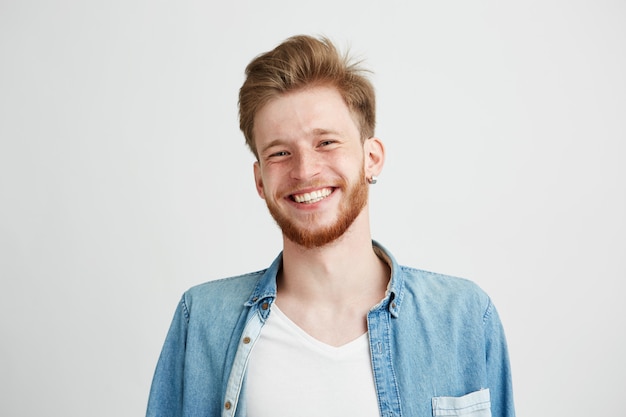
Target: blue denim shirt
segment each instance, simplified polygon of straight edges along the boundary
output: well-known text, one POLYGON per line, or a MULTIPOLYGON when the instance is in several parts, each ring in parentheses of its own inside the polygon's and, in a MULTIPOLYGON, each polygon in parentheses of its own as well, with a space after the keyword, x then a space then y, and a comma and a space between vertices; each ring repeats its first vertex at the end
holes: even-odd
MULTIPOLYGON (((382 417, 431 416, 514 417, 514 408, 508 356, 504 333, 496 310, 488 296, 470 281, 419 270, 398 265, 391 255, 377 243, 373 242, 375 249, 390 263, 392 273, 386 297, 369 311, 367 318, 372 365, 380 413, 382 417)), ((206 283, 192 288, 184 294, 175 314, 156 368, 147 409, 147 417, 201 416, 246 417, 245 384, 246 369, 250 353, 258 339, 276 296, 276 276, 282 262, 281 254, 267 270, 206 283)))

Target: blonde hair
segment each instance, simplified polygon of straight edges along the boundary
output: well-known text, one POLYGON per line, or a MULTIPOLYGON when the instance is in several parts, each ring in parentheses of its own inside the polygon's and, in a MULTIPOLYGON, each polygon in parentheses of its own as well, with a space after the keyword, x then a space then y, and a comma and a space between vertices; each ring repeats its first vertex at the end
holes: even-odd
POLYGON ((285 93, 317 85, 328 85, 336 88, 355 118, 363 141, 373 136, 375 127, 375 94, 373 86, 365 76, 359 62, 355 62, 346 54, 341 56, 331 41, 324 37, 316 38, 305 35, 297 35, 289 38, 275 48, 256 57, 247 66, 245 72, 246 78, 239 92, 239 112, 240 128, 251 151, 258 158, 253 132, 255 114, 269 101, 285 93))

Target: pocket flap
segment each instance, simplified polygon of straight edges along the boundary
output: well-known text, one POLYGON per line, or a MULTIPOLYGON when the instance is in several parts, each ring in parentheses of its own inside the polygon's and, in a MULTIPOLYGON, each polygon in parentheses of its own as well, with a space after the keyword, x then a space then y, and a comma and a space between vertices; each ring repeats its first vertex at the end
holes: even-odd
POLYGON ((433 416, 455 416, 478 417, 491 417, 490 406, 491 408, 489 389, 483 389, 460 397, 436 397, 432 398, 432 402, 433 416))

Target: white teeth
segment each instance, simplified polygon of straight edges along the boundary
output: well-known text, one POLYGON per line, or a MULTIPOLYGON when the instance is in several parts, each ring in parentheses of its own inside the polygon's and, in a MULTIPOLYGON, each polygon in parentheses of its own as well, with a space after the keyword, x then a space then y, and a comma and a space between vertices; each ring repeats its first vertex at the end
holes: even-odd
POLYGON ((331 194, 332 190, 328 188, 318 190, 308 193, 293 195, 294 200, 299 203, 311 204, 320 201, 326 197, 331 194))

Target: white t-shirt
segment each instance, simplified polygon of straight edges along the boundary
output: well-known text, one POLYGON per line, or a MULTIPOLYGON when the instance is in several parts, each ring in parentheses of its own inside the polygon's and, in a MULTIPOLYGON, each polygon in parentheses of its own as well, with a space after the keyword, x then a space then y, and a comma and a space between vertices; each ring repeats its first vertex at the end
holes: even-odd
POLYGON ((380 417, 371 363, 367 333, 343 346, 335 347, 322 343, 305 332, 294 323, 274 304, 267 321, 249 359, 246 387, 247 415, 251 417, 333 417, 337 416, 380 417))

